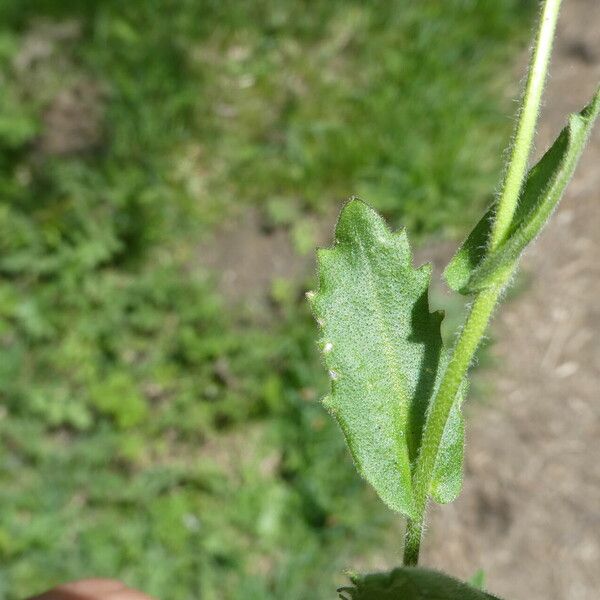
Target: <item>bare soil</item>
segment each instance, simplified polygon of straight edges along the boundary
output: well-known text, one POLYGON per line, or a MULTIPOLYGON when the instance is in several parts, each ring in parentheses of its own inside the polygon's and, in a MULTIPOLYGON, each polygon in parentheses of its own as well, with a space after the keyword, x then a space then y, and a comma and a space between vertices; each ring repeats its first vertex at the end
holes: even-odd
POLYGON ((77 63, 73 55, 73 49, 82 35, 82 24, 76 20, 53 22, 42 19, 34 22, 24 37, 19 51, 13 61, 13 72, 19 82, 24 101, 33 98, 44 105, 41 133, 35 144, 36 156, 41 157, 82 154, 99 149, 103 143, 106 96, 108 91, 102 83, 89 77, 77 63))

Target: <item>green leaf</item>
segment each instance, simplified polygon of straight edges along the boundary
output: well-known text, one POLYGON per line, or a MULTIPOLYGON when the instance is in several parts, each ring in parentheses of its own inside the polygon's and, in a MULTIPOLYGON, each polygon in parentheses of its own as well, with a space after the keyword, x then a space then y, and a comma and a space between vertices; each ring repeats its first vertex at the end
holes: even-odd
POLYGON ((463 294, 472 294, 494 285, 501 285, 508 279, 524 249, 540 232, 560 200, 566 187, 571 179, 596 119, 600 111, 600 89, 591 102, 581 113, 570 116, 568 125, 561 133, 552 146, 535 166, 528 173, 512 223, 502 243, 492 252, 487 252, 487 245, 493 222, 495 206, 491 207, 473 230, 445 270, 444 277, 451 288, 463 294))
POLYGON ((499 600, 498 598, 441 573, 417 567, 403 567, 395 569, 390 572, 350 577, 354 586, 337 589, 341 599, 346 600, 499 600))
MULTIPOLYGON (((450 503, 457 498, 462 488, 464 448, 464 419, 460 409, 468 387, 466 379, 458 393, 447 420, 436 460, 429 493, 434 500, 441 504, 450 503)), ((448 361, 444 360, 444 370, 448 361)))
MULTIPOLYGON (((431 272, 430 264, 414 269, 406 232, 392 233, 378 214, 361 201, 352 199, 343 209, 336 228, 334 247, 318 250, 319 290, 307 295, 323 335, 320 343, 332 382, 332 392, 323 402, 337 420, 346 438, 358 471, 374 488, 387 506, 408 516, 413 516, 412 468, 419 452, 422 432, 430 399, 436 390, 447 359, 442 343, 440 329, 443 313, 429 311, 428 294, 431 272)), ((460 490, 462 466, 462 420, 458 402, 439 455, 444 457, 436 467, 435 500, 445 501, 460 490)))

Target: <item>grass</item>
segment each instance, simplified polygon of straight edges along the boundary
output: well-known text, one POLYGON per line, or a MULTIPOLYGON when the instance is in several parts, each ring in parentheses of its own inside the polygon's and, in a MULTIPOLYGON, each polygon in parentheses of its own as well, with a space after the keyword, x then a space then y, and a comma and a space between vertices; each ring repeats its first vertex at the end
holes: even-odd
POLYGON ((390 516, 353 473, 343 442, 316 400, 326 388, 314 346, 314 330, 299 292, 306 282, 293 280, 258 325, 243 308, 227 309, 198 258, 198 245, 217 224, 256 206, 265 222, 291 227, 300 250, 312 247, 309 217, 325 213, 351 193, 360 193, 393 221, 423 235, 461 232, 489 199, 510 130, 511 62, 527 36, 533 3, 510 0, 487 3, 453 0, 445 2, 302 0, 97 2, 5 0, 0 7, 0 328, 2 359, 0 366, 0 599, 17 600, 60 581, 91 574, 118 576, 158 597, 173 599, 329 598, 344 566, 391 560, 400 544, 390 516), (364 552, 384 531, 390 543, 375 557, 364 552))

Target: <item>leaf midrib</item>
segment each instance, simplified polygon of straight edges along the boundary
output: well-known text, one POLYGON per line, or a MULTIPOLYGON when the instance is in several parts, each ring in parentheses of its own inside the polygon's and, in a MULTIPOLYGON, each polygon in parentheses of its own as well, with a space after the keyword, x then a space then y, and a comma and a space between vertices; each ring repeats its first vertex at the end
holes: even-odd
MULTIPOLYGON (((371 297, 375 300, 371 303, 377 320, 383 342, 384 353, 390 370, 395 394, 404 401, 399 402, 398 418, 394 421, 395 439, 398 453, 399 465, 403 463, 410 467, 408 456, 408 445, 407 432, 405 432, 405 441, 403 447, 402 442, 401 420, 406 422, 408 407, 408 395, 401 377, 401 364, 396 355, 392 341, 392 334, 388 331, 380 297, 375 283, 374 271, 362 241, 359 237, 358 244, 368 275, 368 283, 371 297)), ((409 488, 411 497, 413 488, 409 488)))

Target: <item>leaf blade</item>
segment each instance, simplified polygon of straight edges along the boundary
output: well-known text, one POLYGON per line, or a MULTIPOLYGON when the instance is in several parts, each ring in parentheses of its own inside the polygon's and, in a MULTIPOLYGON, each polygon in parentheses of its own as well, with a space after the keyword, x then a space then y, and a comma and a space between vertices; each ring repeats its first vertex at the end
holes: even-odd
POLYGON ((540 160, 528 173, 512 223, 503 241, 495 251, 488 253, 487 245, 493 222, 495 207, 491 207, 473 230, 444 271, 444 277, 450 288, 465 295, 475 293, 493 285, 502 284, 508 279, 524 249, 540 232, 556 207, 573 175, 576 167, 600 110, 600 88, 589 104, 578 114, 571 115, 568 125, 564 128, 553 144, 540 160))
POLYGON ((466 380, 458 393, 449 415, 440 444, 432 478, 429 494, 434 501, 440 504, 446 504, 454 501, 458 496, 462 488, 464 452, 465 424, 461 409, 462 402, 466 396, 468 386, 466 380))
POLYGON ((339 588, 338 592, 342 600, 488 600, 499 600, 498 598, 442 573, 418 567, 401 567, 386 573, 380 573, 350 577, 354 586, 339 588))
POLYGON ((443 314, 429 311, 428 294, 431 272, 428 264, 415 270, 405 232, 392 233, 378 214, 359 200, 351 200, 342 211, 337 225, 335 246, 318 251, 319 289, 308 298, 323 334, 321 346, 332 381, 332 392, 323 403, 337 420, 346 438, 358 471, 374 488, 387 506, 410 517, 414 510, 412 493, 411 468, 418 454, 428 405, 441 377, 441 367, 445 360, 440 330, 443 314))

